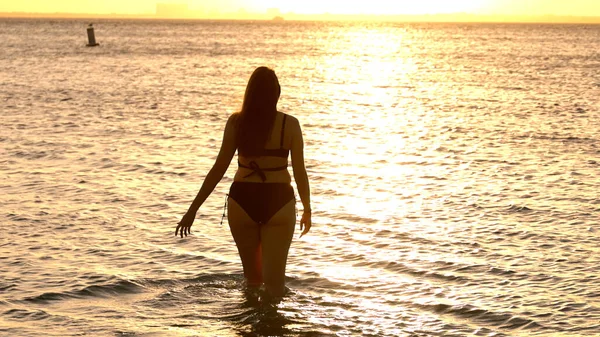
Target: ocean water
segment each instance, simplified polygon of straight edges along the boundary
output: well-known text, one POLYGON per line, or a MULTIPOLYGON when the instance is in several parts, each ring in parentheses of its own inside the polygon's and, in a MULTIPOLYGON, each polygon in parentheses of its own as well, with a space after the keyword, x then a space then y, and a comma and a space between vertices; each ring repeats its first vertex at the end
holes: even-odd
POLYGON ((100 20, 94 21, 99 48, 85 48, 87 20, 0 19, 0 336, 596 336, 600 335, 600 65, 600 26, 563 25, 438 24, 100 20), (224 199, 235 171, 235 159, 220 185, 200 210, 190 238, 174 237, 174 230, 216 157, 226 118, 240 107, 246 82, 255 66, 274 67, 283 88, 279 109, 297 117, 303 126, 314 213, 312 232, 300 239, 296 232, 287 267, 289 294, 279 303, 271 303, 244 288, 239 258, 227 226, 220 226, 224 199))

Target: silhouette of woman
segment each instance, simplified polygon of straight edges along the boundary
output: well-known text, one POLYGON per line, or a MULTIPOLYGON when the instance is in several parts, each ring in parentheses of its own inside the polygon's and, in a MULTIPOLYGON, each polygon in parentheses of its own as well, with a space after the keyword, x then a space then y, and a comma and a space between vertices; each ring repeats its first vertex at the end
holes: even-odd
POLYGON ((288 156, 291 152, 292 167, 298 191, 304 210, 300 223, 301 237, 311 229, 310 188, 303 155, 304 143, 300 124, 296 118, 278 111, 276 107, 280 96, 280 86, 274 71, 265 67, 258 67, 251 76, 246 89, 241 112, 232 114, 226 123, 222 144, 215 163, 207 175, 200 190, 186 213, 176 227, 175 235, 185 236, 189 233, 198 209, 212 192, 225 173, 237 149, 238 152, 238 168, 231 186, 228 199, 228 222, 242 262, 245 277, 248 287, 259 287, 264 283, 266 290, 271 296, 280 297, 285 294, 285 271, 288 253, 295 227, 295 198, 290 175, 287 169, 288 156))

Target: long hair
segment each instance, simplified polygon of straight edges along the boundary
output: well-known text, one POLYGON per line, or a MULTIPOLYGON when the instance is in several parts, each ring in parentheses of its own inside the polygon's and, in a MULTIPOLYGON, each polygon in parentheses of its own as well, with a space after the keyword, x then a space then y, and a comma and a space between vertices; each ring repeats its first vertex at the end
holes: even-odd
POLYGON ((274 123, 277 110, 277 103, 280 96, 280 85, 274 71, 266 67, 258 67, 252 74, 249 80, 245 93, 241 111, 237 126, 236 143, 238 148, 238 152, 248 156, 256 155, 259 151, 265 147, 271 133, 274 123))

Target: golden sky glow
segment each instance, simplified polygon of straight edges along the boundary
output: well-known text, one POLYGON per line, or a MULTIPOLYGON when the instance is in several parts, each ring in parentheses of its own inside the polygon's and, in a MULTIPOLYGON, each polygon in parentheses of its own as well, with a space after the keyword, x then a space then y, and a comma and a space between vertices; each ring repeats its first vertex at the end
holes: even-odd
POLYGON ((256 4, 264 8, 277 7, 283 12, 292 12, 316 14, 326 12, 338 14, 429 14, 459 12, 468 11, 473 12, 479 10, 487 4, 489 4, 490 0, 399 0, 366 0, 361 1, 333 0, 326 1, 320 0, 286 1, 266 0, 254 0, 256 4))
POLYGON ((528 15, 559 15, 600 16, 600 0, 359 0, 221 0, 217 1, 211 0, 30 0, 0 0, 0 12, 83 13, 154 14, 156 7, 156 3, 187 4, 190 9, 207 14, 219 12, 237 12, 241 9, 251 12, 263 13, 270 8, 278 8, 282 13, 293 12, 300 14, 318 14, 327 12, 334 14, 437 14, 463 12, 487 14, 528 15))

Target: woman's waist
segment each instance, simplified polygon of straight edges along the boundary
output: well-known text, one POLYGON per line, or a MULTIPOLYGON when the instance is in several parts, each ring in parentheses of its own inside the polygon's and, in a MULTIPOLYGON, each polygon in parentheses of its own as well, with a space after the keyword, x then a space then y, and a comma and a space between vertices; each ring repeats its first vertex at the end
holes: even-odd
POLYGON ((238 168, 235 174, 234 178, 234 182, 262 183, 268 184, 269 183, 291 183, 291 176, 288 170, 268 171, 263 171, 262 174, 248 174, 253 171, 242 168, 238 168), (263 181, 263 174, 265 179, 263 181))
POLYGON ((265 182, 243 181, 234 181, 230 188, 229 194, 233 195, 246 194, 253 195, 251 194, 261 195, 265 193, 272 195, 282 194, 285 195, 287 194, 294 195, 294 190, 290 182, 265 182))
POLYGON ((274 158, 270 158, 270 160, 260 160, 257 158, 252 159, 250 158, 245 158, 242 160, 238 157, 238 168, 241 168, 249 170, 260 170, 268 172, 273 172, 286 170, 290 163, 286 160, 275 160, 274 158))

